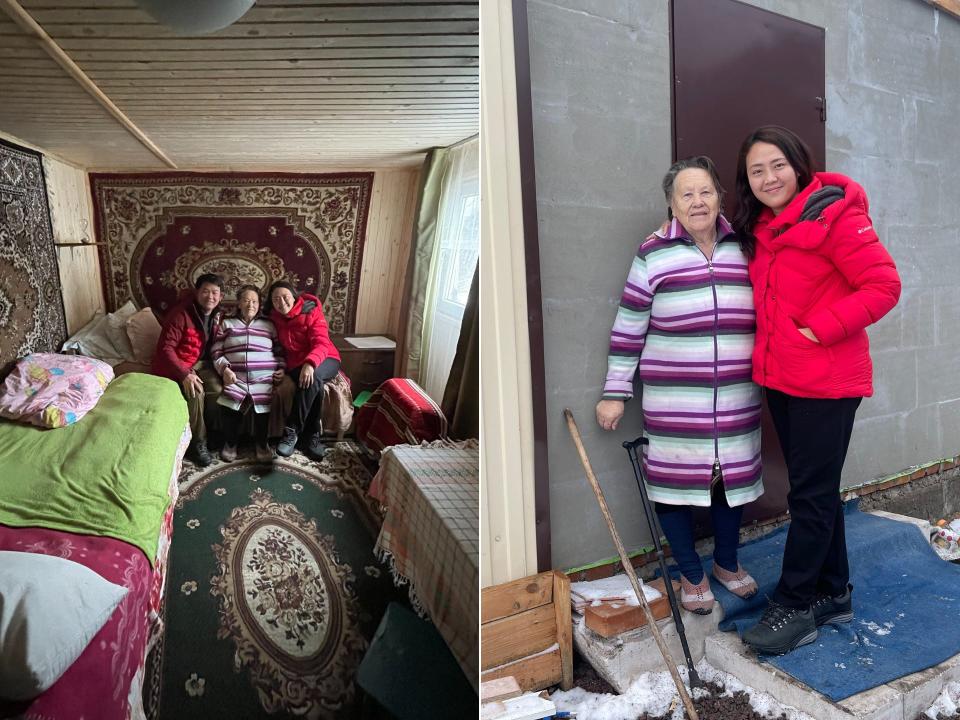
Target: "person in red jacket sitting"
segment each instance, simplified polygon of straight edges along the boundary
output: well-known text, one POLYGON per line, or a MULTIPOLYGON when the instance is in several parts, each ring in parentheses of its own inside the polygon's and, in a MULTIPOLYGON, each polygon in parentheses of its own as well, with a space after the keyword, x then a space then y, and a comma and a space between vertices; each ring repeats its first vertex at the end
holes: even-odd
POLYGON ((222 296, 223 280, 215 274, 202 274, 195 282, 194 292, 171 310, 165 319, 151 366, 151 373, 177 381, 187 402, 192 439, 189 450, 192 460, 200 466, 207 466, 214 460, 207 447, 207 430, 204 418, 206 403, 214 404, 222 390, 220 380, 211 363, 209 353, 211 342, 221 317, 220 304, 222 296))
MULTIPOLYGON (((281 440, 277 447, 277 453, 284 457, 292 455, 309 417, 313 419, 320 409, 317 397, 322 403, 323 385, 335 378, 340 368, 340 355, 330 338, 320 299, 308 293, 298 294, 290 283, 278 280, 269 287, 266 308, 277 329, 279 340, 286 353, 287 376, 296 384, 292 407, 287 419, 281 440)), ((322 458, 325 452, 320 431, 312 431, 307 450, 316 459, 322 458)), ((315 422, 310 421, 309 427, 315 427, 315 422)))
POLYGON ((863 397, 872 395, 872 368, 866 327, 881 318, 897 304, 902 286, 893 259, 880 243, 868 213, 868 202, 863 188, 848 177, 834 173, 814 173, 811 151, 795 133, 778 126, 763 126, 749 135, 740 148, 736 176, 738 210, 733 222, 748 260, 757 320, 752 379, 762 387, 787 465, 790 488, 787 500, 791 517, 779 582, 759 623, 745 631, 742 640, 759 652, 779 655, 816 639, 818 626, 830 622, 849 622, 853 616, 840 481, 857 409, 863 397))

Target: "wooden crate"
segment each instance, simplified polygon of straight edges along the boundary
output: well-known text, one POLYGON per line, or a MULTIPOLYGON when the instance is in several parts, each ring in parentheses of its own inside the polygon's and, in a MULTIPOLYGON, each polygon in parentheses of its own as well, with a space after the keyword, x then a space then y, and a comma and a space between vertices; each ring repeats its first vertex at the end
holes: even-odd
POLYGON ((570 689, 573 684, 572 655, 572 628, 569 578, 561 572, 551 571, 483 589, 481 599, 481 682, 513 675, 523 690, 537 690, 560 684, 562 689, 570 689))

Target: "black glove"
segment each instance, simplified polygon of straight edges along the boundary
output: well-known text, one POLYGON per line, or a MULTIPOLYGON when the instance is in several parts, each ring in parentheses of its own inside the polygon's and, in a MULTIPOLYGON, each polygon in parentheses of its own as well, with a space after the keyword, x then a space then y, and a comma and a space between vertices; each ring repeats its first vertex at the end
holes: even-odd
POLYGON ((844 191, 841 187, 832 185, 827 185, 812 193, 807 199, 800 217, 800 221, 816 220, 824 210, 834 202, 844 197, 844 191))

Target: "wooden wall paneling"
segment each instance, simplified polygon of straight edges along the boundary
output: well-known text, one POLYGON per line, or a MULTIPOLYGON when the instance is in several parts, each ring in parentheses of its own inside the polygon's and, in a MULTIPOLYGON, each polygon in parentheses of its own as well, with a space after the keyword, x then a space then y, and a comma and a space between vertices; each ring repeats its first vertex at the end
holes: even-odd
POLYGON ((415 200, 419 170, 386 170, 375 173, 358 300, 357 332, 384 333, 397 337, 400 330, 398 308, 401 303, 413 221, 411 207, 415 200))
MULTIPOLYGON (((477 132, 479 121, 479 4, 458 2, 379 2, 361 6, 317 0, 262 0, 237 23, 205 37, 183 38, 157 23, 130 0, 95 3, 71 0, 18 0, 26 12, 119 109, 180 168, 273 170, 305 160, 339 168, 416 166, 426 148, 450 145, 477 132)), ((43 58, 33 38, 0 15, 0 127, 91 170, 157 170, 163 166, 134 142, 125 142, 123 128, 90 100, 61 69, 43 58)))
POLYGON ((415 222, 421 171, 417 168, 411 171, 411 177, 406 198, 406 203, 401 233, 398 239, 403 245, 400 250, 403 268, 402 272, 398 275, 398 279, 395 289, 395 301, 392 309, 391 324, 396 330, 394 335, 397 339, 398 351, 395 355, 395 363, 394 376, 401 376, 401 368, 405 365, 406 343, 405 338, 407 327, 407 318, 404 313, 409 311, 407 278, 409 273, 409 266, 413 237, 413 230, 415 222))
MULTIPOLYGON (((91 201, 87 175, 83 170, 49 157, 44 157, 44 170, 54 239, 54 243, 73 243, 87 241, 94 242, 91 201)), ((97 311, 105 308, 100 278, 100 267, 96 246, 84 247, 56 247, 68 334, 73 334, 89 321, 97 311)))

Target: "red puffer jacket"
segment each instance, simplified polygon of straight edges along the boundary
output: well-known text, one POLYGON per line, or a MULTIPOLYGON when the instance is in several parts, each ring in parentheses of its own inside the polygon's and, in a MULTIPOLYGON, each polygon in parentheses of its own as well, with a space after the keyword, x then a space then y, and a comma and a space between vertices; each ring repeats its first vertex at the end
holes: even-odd
POLYGON ((800 397, 833 398, 872 396, 872 368, 866 327, 880 319, 896 305, 902 288, 894 261, 878 240, 868 213, 867 198, 861 186, 841 174, 817 173, 812 181, 777 217, 766 208, 755 225, 756 254, 749 266, 757 316, 757 326, 753 360, 753 378, 758 384, 800 397), (806 199, 823 185, 835 185, 844 189, 844 198, 829 205, 816 220, 798 221, 806 199), (813 342, 799 333, 799 328, 810 328, 820 342, 813 342))
MULTIPOLYGON (((192 293, 170 311, 164 321, 151 366, 151 373, 180 382, 189 374, 193 366, 203 355, 209 339, 203 328, 203 324, 192 293)), ((211 334, 215 334, 215 328, 219 324, 222 313, 218 308, 213 311, 211 334)))
POLYGON ((277 329, 280 342, 286 352, 286 366, 291 369, 302 366, 305 362, 309 362, 316 368, 328 357, 340 360, 340 355, 329 336, 327 323, 323 314, 319 298, 303 292, 298 298, 288 315, 284 315, 274 308, 271 312, 271 317, 277 329))

